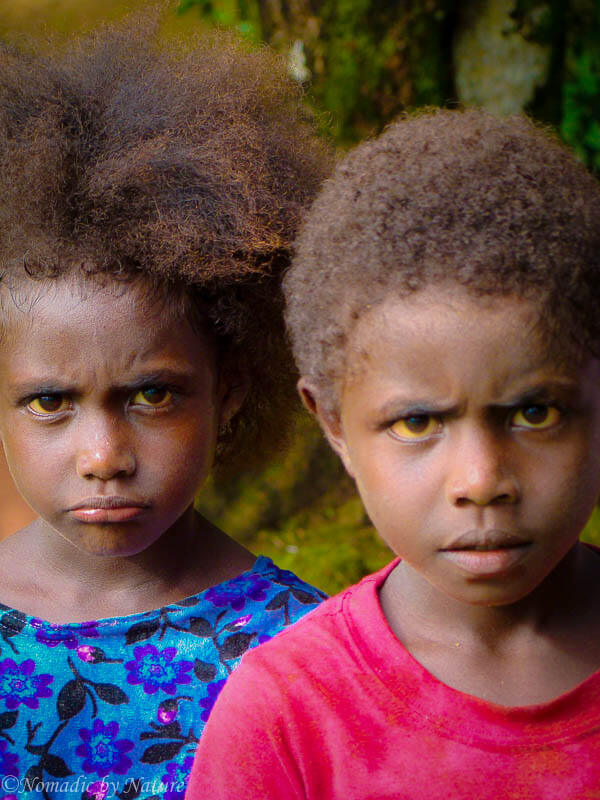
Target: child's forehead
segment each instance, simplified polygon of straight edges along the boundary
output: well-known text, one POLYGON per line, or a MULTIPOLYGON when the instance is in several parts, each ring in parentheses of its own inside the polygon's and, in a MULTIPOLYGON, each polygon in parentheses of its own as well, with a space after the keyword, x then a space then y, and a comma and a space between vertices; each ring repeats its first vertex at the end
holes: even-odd
POLYGON ((159 288, 149 280, 140 277, 129 280, 119 280, 107 275, 66 274, 57 278, 41 280, 20 276, 15 280, 10 278, 0 285, 0 305, 2 316, 2 327, 6 330, 16 326, 30 325, 41 317, 60 318, 60 315, 80 318, 84 324, 89 312, 102 303, 107 313, 113 309, 118 312, 119 319, 127 319, 150 325, 172 316, 177 312, 186 314, 182 294, 170 293, 167 287, 159 288))
POLYGON ((62 281, 56 281, 47 287, 38 286, 25 305, 23 297, 16 299, 4 320, 0 342, 0 371, 10 386, 62 383, 90 387, 118 385, 142 374, 152 373, 188 375, 195 374, 203 363, 212 369, 215 361, 215 348, 212 339, 198 331, 186 317, 163 314, 161 305, 155 304, 145 288, 135 285, 99 284, 62 281))
POLYGON ((370 302, 362 304, 358 293, 349 301, 348 308, 349 323, 348 340, 362 338, 366 335, 378 337, 395 325, 403 324, 417 334, 425 335, 433 319, 445 322, 448 327, 459 331, 464 338, 477 337, 475 317, 494 321, 504 326, 525 325, 528 333, 542 326, 543 315, 543 304, 535 299, 518 296, 514 294, 490 294, 471 291, 459 285, 447 282, 439 284, 429 284, 416 291, 395 291, 392 285, 386 291, 374 296, 370 302))
POLYGON ((478 295, 458 285, 429 286, 408 295, 389 293, 378 301, 364 306, 360 313, 354 312, 354 323, 349 327, 344 355, 344 380, 362 372, 374 359, 397 358, 404 365, 424 374, 433 359, 453 361, 459 366, 481 357, 483 341, 490 370, 513 374, 530 371, 542 365, 562 372, 567 364, 579 362, 580 356, 548 325, 543 306, 538 300, 514 295, 478 295), (508 341, 522 345, 506 352, 508 341))
POLYGON ((202 319, 197 323, 192 314, 168 294, 155 294, 147 282, 98 281, 76 277, 43 282, 32 281, 13 288, 13 292, 2 291, 2 323, 0 327, 0 358, 4 366, 20 364, 18 371, 35 369, 39 372, 49 369, 65 373, 100 370, 102 374, 118 376, 167 358, 172 367, 189 365, 198 360, 213 362, 215 357, 214 337, 206 330, 202 319))
POLYGON ((419 289, 411 292, 395 291, 393 285, 375 301, 366 306, 358 318, 363 323, 392 320, 397 317, 410 317, 413 325, 426 324, 434 308, 436 316, 451 318, 456 326, 468 326, 474 313, 483 313, 491 317, 502 315, 506 322, 521 320, 524 316, 532 321, 539 320, 542 311, 540 302, 530 297, 520 297, 515 294, 494 294, 472 291, 453 282, 443 282, 439 284, 430 283, 419 289))

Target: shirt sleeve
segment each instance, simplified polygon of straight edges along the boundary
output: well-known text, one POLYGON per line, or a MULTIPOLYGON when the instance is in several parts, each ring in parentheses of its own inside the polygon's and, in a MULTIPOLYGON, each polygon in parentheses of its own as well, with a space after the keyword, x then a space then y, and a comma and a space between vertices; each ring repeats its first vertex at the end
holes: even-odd
POLYGON ((256 667, 244 660, 228 680, 214 707, 198 745, 185 800, 272 800, 305 800, 306 795, 303 788, 300 771, 292 755, 285 731, 284 720, 286 703, 276 682, 269 680, 268 670, 264 663, 256 667))

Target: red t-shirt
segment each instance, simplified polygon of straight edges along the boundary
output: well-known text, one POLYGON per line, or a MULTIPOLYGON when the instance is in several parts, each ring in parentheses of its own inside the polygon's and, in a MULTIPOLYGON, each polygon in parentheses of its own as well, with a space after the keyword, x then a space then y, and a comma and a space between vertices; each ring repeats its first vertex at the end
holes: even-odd
POLYGON ((600 671, 552 702, 528 707, 505 708, 452 689, 434 677, 411 656, 390 629, 380 607, 377 591, 394 564, 328 601, 268 643, 247 654, 227 684, 209 720, 198 749, 186 800, 293 800, 377 800, 405 798, 409 800, 472 798, 479 800, 520 800, 600 798, 600 671))

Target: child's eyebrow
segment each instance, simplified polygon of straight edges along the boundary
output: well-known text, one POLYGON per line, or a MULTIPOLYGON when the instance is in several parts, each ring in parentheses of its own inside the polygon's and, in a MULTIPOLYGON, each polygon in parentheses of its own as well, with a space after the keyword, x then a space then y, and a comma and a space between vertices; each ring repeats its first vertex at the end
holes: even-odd
MULTIPOLYGON (((65 393, 77 393, 79 389, 76 380, 60 378, 55 375, 39 375, 41 376, 11 382, 8 387, 10 393, 21 397, 43 393, 53 394, 65 393)), ((158 368, 154 370, 134 375, 131 379, 110 385, 110 390, 117 391, 138 389, 149 384, 185 384, 193 379, 194 373, 192 368, 186 369, 158 368)))
POLYGON ((44 392, 50 394, 64 393, 69 391, 70 384, 67 384, 64 379, 60 379, 55 376, 50 377, 44 376, 18 381, 8 383, 9 392, 23 396, 37 394, 44 392))
POLYGON ((124 382, 113 387, 116 389, 136 389, 151 384, 178 384, 185 383, 193 379, 194 373, 193 369, 186 369, 158 368, 158 369, 139 374, 124 382))
POLYGON ((573 396, 579 393, 579 382, 573 379, 547 381, 527 388, 510 396, 504 401, 499 402, 494 405, 501 407, 519 406, 537 402, 550 402, 560 397, 573 396))
POLYGON ((445 403, 429 399, 399 396, 397 396, 389 400, 379 407, 378 412, 382 417, 405 416, 423 414, 447 414, 457 410, 457 404, 451 403, 445 403))
MULTIPOLYGON (((567 378, 544 381, 509 395, 504 399, 499 397, 497 401, 489 404, 490 407, 507 408, 522 406, 536 403, 548 403, 564 397, 572 398, 579 393, 579 383, 576 379, 567 378)), ((461 403, 439 401, 431 398, 398 395, 388 400, 377 409, 378 416, 384 419, 400 416, 405 416, 422 414, 443 415, 451 415, 460 412, 461 403)))

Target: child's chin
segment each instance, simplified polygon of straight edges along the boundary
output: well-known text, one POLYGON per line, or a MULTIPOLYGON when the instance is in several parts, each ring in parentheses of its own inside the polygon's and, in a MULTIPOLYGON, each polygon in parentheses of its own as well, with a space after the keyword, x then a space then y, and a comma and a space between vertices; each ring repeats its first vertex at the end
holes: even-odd
POLYGON ((123 531, 120 526, 111 526, 109 532, 104 529, 97 532, 89 530, 87 535, 76 538, 64 537, 81 552, 89 555, 101 557, 131 557, 139 554, 148 548, 155 540, 141 539, 137 536, 132 535, 132 531, 123 531), (111 530, 118 527, 121 530, 111 530))
POLYGON ((487 608, 509 606, 517 603, 527 596, 536 588, 536 584, 511 582, 491 581, 485 584, 482 582, 475 586, 471 584, 466 590, 447 593, 459 601, 472 606, 489 607, 487 608))

